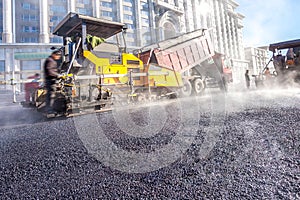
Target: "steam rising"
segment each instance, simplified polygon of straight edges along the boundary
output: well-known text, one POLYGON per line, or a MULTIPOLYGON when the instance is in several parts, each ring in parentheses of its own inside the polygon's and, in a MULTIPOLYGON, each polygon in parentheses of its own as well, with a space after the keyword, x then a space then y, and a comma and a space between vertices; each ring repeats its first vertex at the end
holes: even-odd
MULTIPOLYGON (((230 91, 226 94, 225 103, 222 105, 225 105, 225 110, 228 112, 242 112, 246 109, 250 109, 254 107, 265 107, 273 106, 271 102, 275 99, 281 99, 275 102, 280 106, 289 107, 300 107, 300 102, 295 100, 300 98, 300 89, 298 83, 292 83, 294 84, 284 87, 279 87, 274 84, 272 86, 268 85, 261 89, 253 89, 247 90, 246 88, 241 90, 241 89, 235 91, 233 88, 229 88, 230 91)), ((4 95, 2 90, 1 93, 1 97, 0 110, 1 114, 0 123, 0 127, 7 126, 12 126, 26 124, 33 124, 41 122, 47 121, 43 115, 32 108, 23 108, 20 104, 16 103, 17 104, 12 103, 12 95, 11 91, 6 91, 4 95)), ((201 108, 205 113, 212 106, 210 102, 211 100, 219 98, 222 94, 218 88, 212 89, 206 89, 205 93, 201 96, 197 97, 200 104, 201 108)), ((160 101, 162 102, 147 103, 149 107, 161 105, 165 105, 169 101, 160 101)), ((22 101, 23 95, 18 96, 18 102, 22 101)))

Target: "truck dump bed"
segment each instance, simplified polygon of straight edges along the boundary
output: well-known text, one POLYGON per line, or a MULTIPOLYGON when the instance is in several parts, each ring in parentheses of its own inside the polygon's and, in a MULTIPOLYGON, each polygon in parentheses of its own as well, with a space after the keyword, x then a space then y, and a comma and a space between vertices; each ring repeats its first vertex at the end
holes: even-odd
POLYGON ((140 49, 140 59, 145 63, 151 62, 152 63, 157 63, 159 66, 179 72, 183 72, 188 70, 201 63, 214 55, 214 49, 209 38, 208 32, 204 29, 201 29, 191 32, 159 42, 155 44, 140 49))

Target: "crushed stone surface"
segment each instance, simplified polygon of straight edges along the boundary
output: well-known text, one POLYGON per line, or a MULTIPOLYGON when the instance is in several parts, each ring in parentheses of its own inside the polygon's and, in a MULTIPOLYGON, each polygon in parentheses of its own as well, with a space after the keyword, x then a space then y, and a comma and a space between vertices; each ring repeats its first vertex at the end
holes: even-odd
MULTIPOLYGON (((93 119, 97 122, 107 139, 115 145, 110 154, 111 158, 102 158, 100 153, 103 148, 99 143, 101 138, 90 134, 94 124, 87 125, 81 129, 86 135, 79 133, 78 122, 75 118, 46 119, 31 110, 24 110, 15 107, 11 112, 7 111, 0 124, 0 199, 154 199, 300 199, 300 118, 299 91, 287 94, 267 92, 249 92, 247 93, 231 93, 222 98, 225 102, 220 110, 215 111, 212 104, 215 94, 209 97, 198 98, 200 111, 186 116, 184 112, 193 113, 194 108, 189 108, 189 100, 185 100, 183 104, 173 103, 129 110, 128 118, 118 122, 118 116, 122 116, 120 112, 111 112, 92 115, 93 119), (145 155, 156 152, 172 142, 181 129, 188 137, 184 138, 188 145, 186 151, 180 152, 180 156, 168 165, 155 168, 153 170, 140 173, 133 171, 119 170, 114 163, 109 164, 109 160, 114 160, 115 149, 120 149, 124 152, 132 152, 145 155), (150 118, 161 118, 162 126, 153 136, 126 132, 122 127, 130 120, 136 124, 137 130, 141 127, 146 127, 150 124, 156 128, 161 124, 150 118), (19 118, 11 117, 18 112, 19 118), (20 117, 24 112, 26 117, 20 117), (10 119, 5 123, 3 119, 10 119), (159 116, 155 114, 162 112, 159 116)), ((141 168, 157 163, 155 159, 150 157, 142 163, 136 163, 141 168)), ((130 165, 130 159, 125 155, 121 163, 130 165)), ((167 155, 171 158, 172 150, 167 155)), ((161 158, 162 162, 167 159, 161 158)))

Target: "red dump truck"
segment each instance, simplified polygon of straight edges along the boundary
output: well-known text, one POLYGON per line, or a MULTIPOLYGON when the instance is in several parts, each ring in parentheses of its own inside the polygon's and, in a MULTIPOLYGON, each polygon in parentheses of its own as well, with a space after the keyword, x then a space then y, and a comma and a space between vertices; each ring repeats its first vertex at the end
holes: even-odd
POLYGON ((135 52, 143 62, 152 65, 157 65, 163 67, 179 72, 183 75, 184 85, 181 92, 183 96, 188 96, 192 94, 200 94, 208 87, 218 87, 222 90, 227 91, 227 84, 232 81, 232 72, 230 67, 224 65, 225 56, 219 53, 216 53, 212 44, 207 29, 200 29, 195 31, 171 38, 142 48, 135 52))

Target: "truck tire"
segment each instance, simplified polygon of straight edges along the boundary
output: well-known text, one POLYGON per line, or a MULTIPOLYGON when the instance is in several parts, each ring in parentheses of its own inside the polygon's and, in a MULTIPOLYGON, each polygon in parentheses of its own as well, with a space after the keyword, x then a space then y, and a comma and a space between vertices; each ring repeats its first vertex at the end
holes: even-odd
POLYGON ((193 88, 192 89, 192 85, 190 81, 186 80, 185 79, 183 87, 181 89, 180 93, 182 97, 186 97, 191 96, 193 88))
POLYGON ((203 93, 205 90, 205 84, 203 80, 199 78, 196 78, 193 83, 193 90, 195 95, 199 95, 203 94, 203 93))

